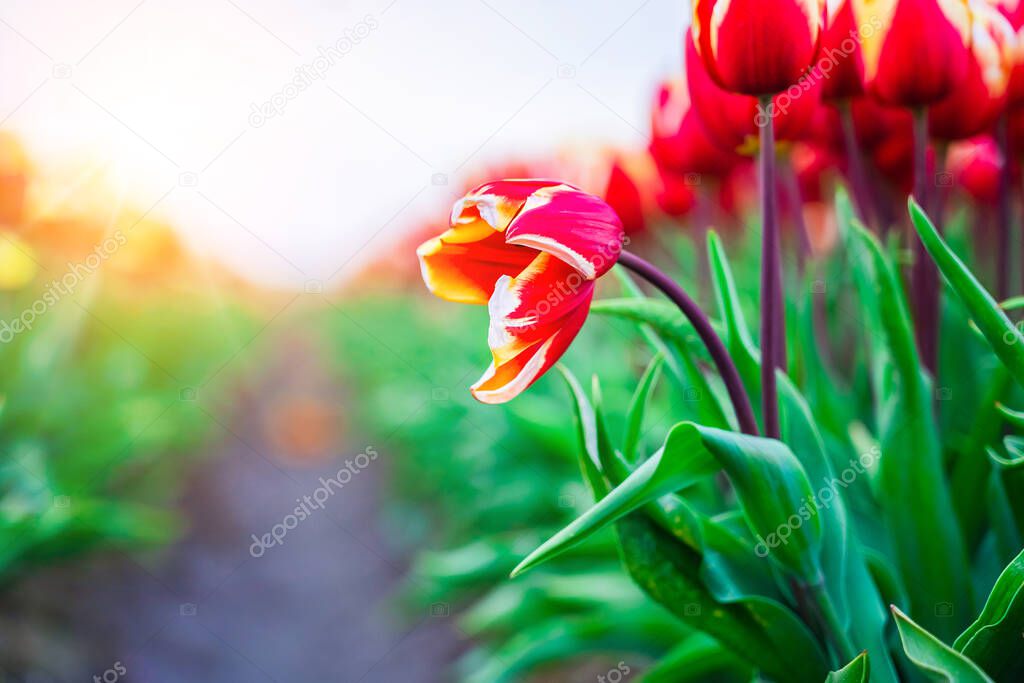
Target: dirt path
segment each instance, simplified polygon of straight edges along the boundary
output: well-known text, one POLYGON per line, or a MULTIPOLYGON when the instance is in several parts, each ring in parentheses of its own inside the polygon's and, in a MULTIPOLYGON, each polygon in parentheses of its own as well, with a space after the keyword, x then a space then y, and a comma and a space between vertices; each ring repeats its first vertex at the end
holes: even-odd
POLYGON ((141 560, 121 555, 46 572, 20 585, 9 601, 22 626, 2 629, 21 642, 9 642, 3 666, 19 668, 32 661, 33 675, 5 679, 23 681, 123 680, 141 683, 310 681, 431 683, 444 680, 446 665, 461 647, 448 618, 424 615, 410 619, 397 614, 391 598, 401 582, 402 562, 382 541, 377 523, 382 469, 371 459, 357 457, 364 447, 332 448, 333 457, 312 460, 292 453, 283 458, 281 441, 266 430, 267 403, 289 395, 304 396, 294 411, 304 428, 284 425, 284 439, 298 439, 299 450, 309 450, 303 436, 323 427, 322 415, 309 415, 309 396, 315 394, 337 409, 337 391, 322 385, 323 368, 307 361, 306 366, 282 365, 253 398, 236 405, 236 418, 226 421, 220 451, 193 475, 181 505, 191 525, 185 539, 157 556, 141 560), (253 536, 277 533, 272 545, 254 545, 253 536), (304 516, 294 510, 305 505, 304 516))

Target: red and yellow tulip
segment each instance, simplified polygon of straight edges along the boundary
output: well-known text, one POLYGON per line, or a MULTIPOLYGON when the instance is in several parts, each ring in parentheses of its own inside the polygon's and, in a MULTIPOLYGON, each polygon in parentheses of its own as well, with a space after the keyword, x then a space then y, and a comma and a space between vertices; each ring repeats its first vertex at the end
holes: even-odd
POLYGON ((852 0, 830 0, 828 4, 828 24, 822 38, 821 54, 815 67, 818 75, 823 81, 823 100, 840 100, 861 96, 864 92, 864 64, 860 41, 861 37, 854 14, 852 0))
MULTIPOLYGON (((752 156, 758 150, 758 118, 764 114, 756 97, 729 92, 718 85, 708 72, 704 60, 700 59, 692 31, 688 31, 686 39, 686 53, 685 62, 687 82, 692 104, 710 139, 728 152, 752 156)), ((806 79, 806 90, 802 85, 795 96, 784 92, 772 99, 772 107, 776 139, 780 141, 794 140, 805 136, 819 107, 822 87, 820 79, 806 79)))
POLYGON ((969 138, 984 132, 992 126, 1005 107, 1010 78, 1014 67, 1017 37, 1008 19, 994 7, 986 2, 976 0, 971 4, 972 16, 972 41, 966 79, 947 96, 929 109, 929 131, 933 137, 944 140, 956 140, 969 138))
POLYGON ((971 13, 968 0, 852 0, 856 22, 861 28, 866 90, 885 104, 911 107, 930 106, 949 96, 967 78, 971 40, 971 13))
POLYGON ((470 392, 483 403, 504 403, 521 393, 558 361, 580 330, 588 314, 596 280, 615 264, 623 246, 624 230, 618 215, 603 200, 557 180, 505 180, 482 185, 455 202, 448 231, 422 244, 417 251, 424 281, 433 294, 453 302, 488 305, 490 316, 488 342, 494 361, 470 392))
POLYGON ((723 89, 736 93, 754 96, 774 95, 797 83, 814 64, 817 58, 826 21, 827 12, 825 0, 695 0, 693 30, 695 42, 709 74, 723 89))

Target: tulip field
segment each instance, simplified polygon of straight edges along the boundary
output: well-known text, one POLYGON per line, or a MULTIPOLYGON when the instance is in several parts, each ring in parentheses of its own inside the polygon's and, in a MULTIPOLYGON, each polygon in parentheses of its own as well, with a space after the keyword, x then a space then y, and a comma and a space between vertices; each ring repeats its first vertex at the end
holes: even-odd
MULTIPOLYGON (((102 181, 69 190, 35 170, 30 145, 0 129, 0 426, 0 681, 312 680, 483 683, 1017 683, 1024 673, 1024 0, 692 0, 678 29, 677 55, 645 95, 639 128, 603 100, 608 93, 576 73, 606 44, 571 66, 486 1, 482 8, 560 62, 535 97, 560 80, 627 128, 633 143, 568 140, 553 147, 483 155, 490 138, 454 170, 430 162, 404 142, 403 122, 441 126, 425 113, 388 116, 354 105, 362 91, 325 86, 385 138, 414 155, 421 189, 379 228, 357 225, 345 238, 357 246, 328 279, 282 253, 304 242, 315 212, 274 186, 294 214, 286 248, 250 226, 264 210, 219 200, 215 165, 285 119, 284 105, 235 137, 199 174, 172 160, 177 184, 155 203, 112 199, 102 181), (172 193, 185 194, 247 240, 225 257, 243 262, 266 249, 295 282, 253 282, 197 250, 156 207, 172 193)), ((392 4, 363 18, 366 32, 343 53, 354 72, 396 19, 392 4)), ((300 56, 289 33, 236 6, 255 34, 300 56)), ((467 77, 468 88, 425 98, 497 98, 501 81, 467 77)), ((331 225, 347 230, 358 208, 333 191, 331 225)), ((302 130, 287 152, 312 155, 327 143, 302 130)), ((258 186, 240 193, 257 205, 258 186)))
MULTIPOLYGON (((1024 558, 1021 539, 1024 502, 1015 482, 1022 460, 1024 337, 1014 318, 1021 305, 1020 177, 1016 165, 1021 13, 1014 2, 757 2, 697 0, 686 40, 685 77, 667 81, 654 102, 650 144, 643 158, 618 161, 603 184, 590 185, 538 164, 542 180, 494 179, 470 190, 454 204, 448 226, 417 249, 425 288, 447 302, 486 306, 486 337, 493 363, 468 390, 480 404, 508 404, 504 416, 469 409, 417 426, 417 443, 473 443, 478 418, 501 445, 486 456, 454 450, 432 464, 440 480, 426 485, 417 465, 409 464, 409 495, 428 505, 440 486, 453 496, 466 476, 476 483, 443 519, 455 527, 455 548, 422 557, 418 567, 444 595, 473 595, 462 623, 486 644, 463 659, 464 680, 519 680, 526 672, 567 665, 585 652, 602 654, 610 681, 638 671, 646 681, 1024 681, 1024 558)), ((420 335, 454 367, 479 354, 432 332, 420 335)), ((409 445, 432 461, 435 448, 409 445)))

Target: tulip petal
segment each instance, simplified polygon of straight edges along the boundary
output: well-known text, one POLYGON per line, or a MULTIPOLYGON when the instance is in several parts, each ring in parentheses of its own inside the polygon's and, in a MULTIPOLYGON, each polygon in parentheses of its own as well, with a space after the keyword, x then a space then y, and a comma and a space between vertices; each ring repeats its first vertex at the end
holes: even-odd
POLYGON ((493 404, 504 403, 514 398, 525 390, 559 360, 581 329, 589 311, 589 307, 593 294, 592 284, 577 303, 576 307, 566 316, 558 321, 557 330, 543 342, 533 344, 517 355, 502 363, 493 363, 476 384, 471 387, 471 392, 476 399, 484 403, 493 404))
POLYGON ((451 226, 474 222, 481 219, 494 230, 503 231, 520 211, 530 196, 542 188, 561 185, 559 181, 529 179, 531 180, 503 180, 483 184, 470 192, 454 204, 451 216, 451 226))
POLYGON ((488 339, 495 363, 499 365, 512 359, 526 349, 550 338, 564 325, 564 320, 581 306, 588 307, 594 290, 594 282, 586 279, 572 267, 551 255, 541 251, 527 269, 514 278, 503 276, 497 283, 489 303, 490 323, 488 339))
POLYGON ((522 209, 506 230, 506 240, 508 244, 530 247, 550 254, 572 266, 587 279, 595 279, 610 270, 617 260, 623 244, 623 224, 612 209, 600 198, 584 193, 568 185, 563 184, 539 189, 527 200, 522 209))
POLYGON ((531 249, 507 245, 502 234, 488 227, 489 236, 470 242, 465 227, 471 232, 479 230, 480 220, 468 226, 456 226, 437 238, 429 240, 417 249, 423 280, 430 291, 440 298, 459 303, 486 305, 494 290, 495 284, 502 276, 513 275, 522 271, 536 256, 536 252, 531 249))

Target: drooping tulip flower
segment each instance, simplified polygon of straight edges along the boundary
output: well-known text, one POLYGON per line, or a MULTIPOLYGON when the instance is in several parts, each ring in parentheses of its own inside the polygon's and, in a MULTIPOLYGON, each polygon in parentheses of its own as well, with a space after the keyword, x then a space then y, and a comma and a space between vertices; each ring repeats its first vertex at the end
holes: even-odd
POLYGON ((580 330, 588 314, 596 280, 616 263, 622 249, 624 233, 620 219, 603 200, 564 183, 546 180, 507 180, 484 184, 454 203, 449 230, 421 245, 417 251, 425 284, 435 295, 453 302, 488 305, 490 320, 488 339, 494 362, 470 391, 483 403, 505 403, 524 391, 561 357, 580 330))
POLYGON ((817 58, 826 21, 826 8, 824 0, 696 0, 694 7, 693 29, 694 39, 708 72, 718 85, 730 92, 760 97, 780 93, 798 82, 814 64, 817 58))
POLYGON ((1009 81, 1014 64, 1016 36, 1010 23, 997 9, 980 0, 972 2, 972 40, 966 79, 947 96, 929 109, 929 133, 935 138, 942 140, 961 140, 978 135, 991 127, 1004 109, 1009 81))
POLYGON ((861 96, 864 92, 864 64, 860 41, 861 37, 854 14, 852 0, 828 0, 828 24, 822 37, 821 52, 814 70, 816 75, 823 80, 823 100, 843 100, 861 96))
MULTIPOLYGON (((758 122, 763 113, 756 97, 731 93, 718 86, 708 73, 694 43, 692 31, 687 31, 685 64, 688 88, 693 106, 710 139, 727 151, 749 156, 755 154, 758 148, 758 122)), ((778 141, 789 141, 803 138, 808 132, 820 102, 822 84, 820 79, 805 79, 804 83, 794 88, 795 92, 782 92, 772 100, 772 111, 774 115, 775 136, 778 141)))
POLYGON ((741 161, 741 157, 730 150, 724 150, 712 140, 693 105, 685 79, 677 78, 665 82, 659 87, 652 111, 650 152, 660 169, 664 172, 697 179, 707 175, 714 179, 724 177, 730 169, 741 161))
POLYGON ((934 104, 951 94, 967 77, 971 31, 971 15, 967 0, 852 0, 857 25, 865 28, 861 31, 866 90, 885 104, 915 108, 934 104))

